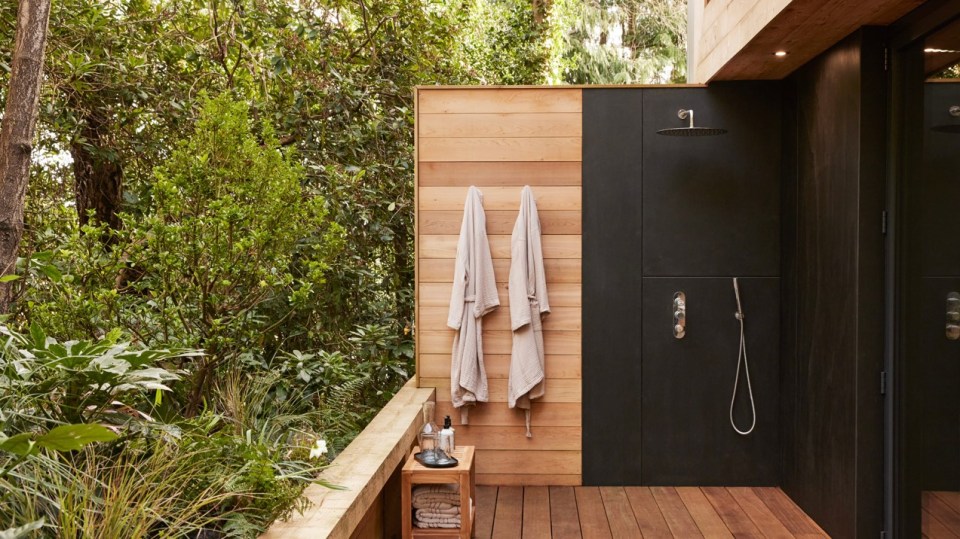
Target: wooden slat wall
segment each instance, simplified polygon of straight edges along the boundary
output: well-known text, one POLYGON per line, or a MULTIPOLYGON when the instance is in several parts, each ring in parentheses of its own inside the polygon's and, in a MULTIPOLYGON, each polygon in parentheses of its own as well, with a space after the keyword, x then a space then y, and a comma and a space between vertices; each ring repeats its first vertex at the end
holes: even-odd
POLYGON ((582 108, 581 89, 557 88, 420 88, 417 93, 416 143, 417 151, 417 309, 416 318, 417 370, 420 387, 437 387, 437 419, 450 414, 457 431, 457 443, 477 446, 477 483, 501 485, 579 485, 581 481, 581 255, 582 198, 581 191, 582 108), (462 425, 450 402, 450 357, 454 331, 446 327, 455 254, 466 191, 473 184, 483 191, 488 231, 502 306, 484 319, 485 362, 490 386, 490 401, 470 411, 470 425, 462 425), (510 236, 516 219, 522 185, 532 185, 540 213, 551 314, 544 321, 547 379, 545 396, 534 403, 532 440, 524 436, 524 414, 507 408, 506 395, 511 346, 507 290, 510 255, 510 236))

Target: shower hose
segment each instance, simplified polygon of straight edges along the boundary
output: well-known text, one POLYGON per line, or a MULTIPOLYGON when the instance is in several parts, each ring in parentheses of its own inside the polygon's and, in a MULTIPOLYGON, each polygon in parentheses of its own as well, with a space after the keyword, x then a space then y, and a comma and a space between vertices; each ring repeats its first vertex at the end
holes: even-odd
POLYGON ((741 435, 749 435, 754 430, 756 423, 756 414, 754 398, 750 376, 745 339, 744 322, 744 317, 737 278, 733 278, 733 284, 737 305, 737 310, 735 316, 739 322, 740 330, 740 336, 736 375, 730 406, 730 421, 731 425, 736 432, 741 435), (746 430, 740 430, 737 425, 734 418, 734 408, 740 376, 741 365, 742 364, 746 379, 750 404, 752 421, 750 427, 746 430))

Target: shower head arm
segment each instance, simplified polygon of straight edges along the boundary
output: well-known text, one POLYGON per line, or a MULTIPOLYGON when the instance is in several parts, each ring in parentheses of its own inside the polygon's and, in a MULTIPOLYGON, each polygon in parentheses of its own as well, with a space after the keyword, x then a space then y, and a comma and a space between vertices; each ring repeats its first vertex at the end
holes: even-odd
POLYGON ((670 128, 658 130, 656 134, 670 136, 698 136, 719 135, 727 133, 725 129, 705 127, 696 127, 694 121, 694 109, 681 109, 677 112, 677 116, 682 120, 689 120, 689 126, 670 128))

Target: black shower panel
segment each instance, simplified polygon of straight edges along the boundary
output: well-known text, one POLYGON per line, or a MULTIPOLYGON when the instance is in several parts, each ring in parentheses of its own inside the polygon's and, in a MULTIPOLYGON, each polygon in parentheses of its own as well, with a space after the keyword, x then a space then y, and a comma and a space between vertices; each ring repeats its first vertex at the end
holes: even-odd
MULTIPOLYGON (((694 88, 584 90, 583 371, 583 484, 774 485, 778 480, 780 193, 780 87, 773 83, 743 83, 694 88), (739 332, 731 277, 741 277, 752 380, 757 404, 757 430, 747 436, 738 435, 729 424, 729 406, 736 372, 739 332), (686 125, 677 115, 679 109, 695 109, 697 124, 728 130, 724 135, 695 137, 664 137, 656 131, 686 125), (673 328, 673 294, 679 290, 687 293, 686 337, 675 339, 673 328)), ((750 423, 746 384, 742 381, 735 411, 741 425, 750 423)))

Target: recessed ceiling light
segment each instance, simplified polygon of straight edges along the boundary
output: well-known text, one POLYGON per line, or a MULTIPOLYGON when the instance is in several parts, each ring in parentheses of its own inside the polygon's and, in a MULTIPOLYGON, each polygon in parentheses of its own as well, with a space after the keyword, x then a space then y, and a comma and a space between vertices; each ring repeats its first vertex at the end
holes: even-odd
POLYGON ((774 56, 779 57, 785 57, 788 53, 785 51, 781 51, 783 50, 774 52, 774 56))

